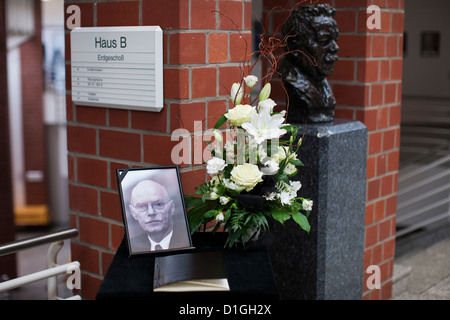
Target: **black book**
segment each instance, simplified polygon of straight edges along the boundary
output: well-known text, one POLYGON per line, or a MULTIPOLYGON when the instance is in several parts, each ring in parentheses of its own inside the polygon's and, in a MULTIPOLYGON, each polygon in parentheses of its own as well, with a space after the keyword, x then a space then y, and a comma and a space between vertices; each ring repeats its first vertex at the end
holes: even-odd
POLYGON ((230 291, 228 282, 226 269, 222 252, 204 252, 180 254, 155 257, 154 280, 153 292, 177 292, 200 291, 230 291))

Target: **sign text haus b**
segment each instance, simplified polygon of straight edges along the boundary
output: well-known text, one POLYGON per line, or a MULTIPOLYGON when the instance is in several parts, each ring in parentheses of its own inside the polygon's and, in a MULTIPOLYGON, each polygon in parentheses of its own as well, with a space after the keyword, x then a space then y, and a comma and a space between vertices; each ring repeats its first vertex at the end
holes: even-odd
POLYGON ((159 112, 163 107, 163 48, 162 31, 159 26, 145 26, 143 27, 106 27, 76 28, 71 31, 71 61, 72 83, 72 100, 75 104, 82 105, 152 111, 159 112))

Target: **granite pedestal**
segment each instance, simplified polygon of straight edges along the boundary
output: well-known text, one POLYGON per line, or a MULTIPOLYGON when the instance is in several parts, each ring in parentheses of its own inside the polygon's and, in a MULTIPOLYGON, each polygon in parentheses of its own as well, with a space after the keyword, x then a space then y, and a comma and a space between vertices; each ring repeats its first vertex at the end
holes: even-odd
POLYGON ((270 256, 279 294, 281 299, 316 299, 320 300, 347 299, 361 299, 363 286, 363 267, 365 220, 365 208, 367 129, 361 122, 336 119, 332 123, 299 125, 299 133, 305 132, 298 156, 305 166, 301 167, 295 179, 301 181, 302 185, 299 195, 313 200, 314 204, 309 219, 312 228, 309 234, 302 230, 291 219, 283 225, 277 222, 271 222, 270 233, 264 237, 270 256))

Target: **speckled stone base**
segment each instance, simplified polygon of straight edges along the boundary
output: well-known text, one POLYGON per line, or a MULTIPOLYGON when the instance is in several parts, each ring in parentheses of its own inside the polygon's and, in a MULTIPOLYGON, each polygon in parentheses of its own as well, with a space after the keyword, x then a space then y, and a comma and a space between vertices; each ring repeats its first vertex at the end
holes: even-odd
POLYGON ((281 299, 361 299, 362 295, 364 270, 363 270, 366 180, 367 136, 367 129, 361 122, 336 119, 332 123, 299 125, 300 131, 305 133, 298 155, 305 166, 301 167, 296 177, 302 184, 299 195, 313 200, 314 206, 309 218, 311 229, 309 234, 302 230, 291 219, 284 225, 271 221, 270 232, 264 237, 270 256, 275 278, 281 299))

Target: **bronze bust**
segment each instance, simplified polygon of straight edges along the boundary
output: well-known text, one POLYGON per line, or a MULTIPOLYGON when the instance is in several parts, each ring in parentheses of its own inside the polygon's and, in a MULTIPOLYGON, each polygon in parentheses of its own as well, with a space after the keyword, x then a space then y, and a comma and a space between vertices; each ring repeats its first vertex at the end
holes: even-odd
POLYGON ((281 61, 278 71, 281 75, 283 84, 287 92, 289 100, 287 105, 289 106, 287 119, 288 123, 320 123, 334 121, 334 110, 336 102, 326 77, 333 73, 339 47, 337 46, 338 30, 337 25, 334 19, 335 9, 325 4, 311 5, 299 6, 292 11, 282 28, 282 35, 286 42, 286 52, 281 61))

